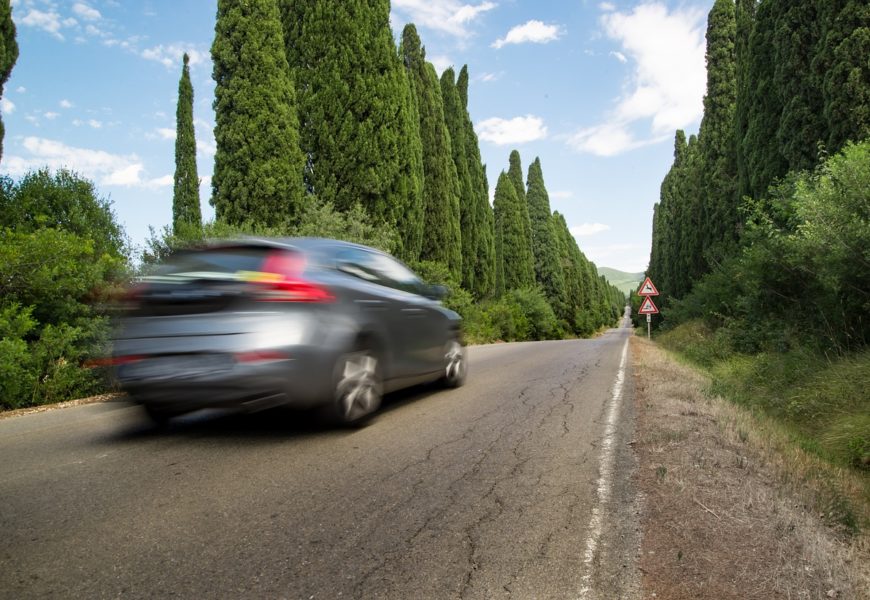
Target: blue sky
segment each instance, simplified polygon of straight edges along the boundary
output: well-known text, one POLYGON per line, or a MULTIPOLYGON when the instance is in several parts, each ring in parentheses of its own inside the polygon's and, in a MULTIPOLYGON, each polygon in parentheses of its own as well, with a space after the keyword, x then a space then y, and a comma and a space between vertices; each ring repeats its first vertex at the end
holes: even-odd
MULTIPOLYGON (((711 0, 602 1, 562 0, 392 0, 392 24, 397 36, 405 23, 414 21, 436 70, 468 64, 470 76, 469 109, 477 130, 490 184, 494 185, 513 148, 520 151, 525 171, 536 156, 541 159, 552 208, 563 213, 583 252, 599 266, 642 272, 648 263, 653 205, 658 199, 660 183, 672 160, 674 130, 698 131, 704 91, 704 33, 711 0)), ((0 171, 16 177, 43 166, 71 168, 94 181, 101 196, 108 198, 134 244, 142 244, 151 225, 160 229, 171 221, 176 98, 183 51, 190 53, 203 213, 209 219, 214 213, 208 202, 214 151, 210 47, 214 30, 216 0, 73 0, 13 0, 13 16, 18 30, 19 59, 5 88, 2 107, 6 133, 0 171)))

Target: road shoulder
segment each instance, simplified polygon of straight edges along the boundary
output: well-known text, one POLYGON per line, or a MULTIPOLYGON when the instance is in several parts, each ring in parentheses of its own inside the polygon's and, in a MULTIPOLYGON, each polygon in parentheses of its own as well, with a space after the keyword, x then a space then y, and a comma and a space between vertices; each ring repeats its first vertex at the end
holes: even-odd
POLYGON ((867 533, 848 535, 826 521, 802 495, 791 466, 765 438, 764 431, 753 427, 753 417, 722 399, 705 396, 706 380, 698 372, 676 362, 665 352, 643 338, 631 339, 637 420, 634 445, 639 465, 634 478, 642 500, 642 537, 640 565, 644 598, 674 599, 859 598, 870 588, 870 554, 867 533))

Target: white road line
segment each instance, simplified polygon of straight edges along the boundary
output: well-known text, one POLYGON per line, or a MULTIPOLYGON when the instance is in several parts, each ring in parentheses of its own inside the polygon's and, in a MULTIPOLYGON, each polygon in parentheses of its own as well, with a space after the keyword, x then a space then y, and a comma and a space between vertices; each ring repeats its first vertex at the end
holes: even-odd
POLYGON ((618 420, 625 375, 628 347, 628 339, 626 339, 622 352, 617 376, 611 391, 610 403, 607 412, 604 435, 601 444, 601 452, 599 460, 599 476, 597 490, 597 504, 593 507, 588 528, 589 532, 584 555, 584 572, 579 598, 583 600, 590 597, 593 565, 602 531, 604 507, 610 500, 615 456, 614 447, 614 440, 618 420))

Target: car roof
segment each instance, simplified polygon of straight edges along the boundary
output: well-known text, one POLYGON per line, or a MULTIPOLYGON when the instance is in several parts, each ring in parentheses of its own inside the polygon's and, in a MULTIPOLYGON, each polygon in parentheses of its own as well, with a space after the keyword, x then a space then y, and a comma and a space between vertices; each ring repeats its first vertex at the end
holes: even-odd
POLYGON ((253 236, 246 237, 212 240, 206 241, 204 248, 216 248, 240 245, 261 245, 265 246, 295 248, 306 251, 320 251, 339 248, 354 248, 383 253, 381 250, 360 244, 335 239, 315 237, 270 237, 253 236))

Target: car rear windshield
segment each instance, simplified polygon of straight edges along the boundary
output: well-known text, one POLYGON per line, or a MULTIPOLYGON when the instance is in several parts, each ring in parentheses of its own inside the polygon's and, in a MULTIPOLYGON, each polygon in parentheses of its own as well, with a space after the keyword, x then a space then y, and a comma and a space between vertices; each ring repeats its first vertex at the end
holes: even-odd
POLYGON ((234 279, 245 273, 257 272, 261 270, 269 255, 275 255, 275 249, 267 247, 249 246, 224 247, 201 250, 179 252, 171 257, 153 272, 152 278, 169 277, 205 279, 234 279))

